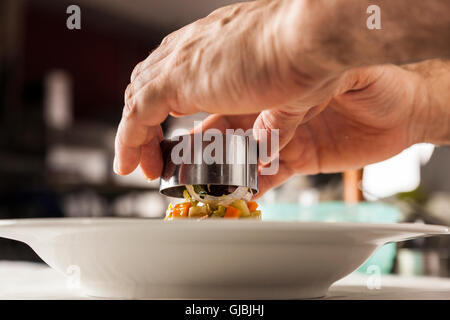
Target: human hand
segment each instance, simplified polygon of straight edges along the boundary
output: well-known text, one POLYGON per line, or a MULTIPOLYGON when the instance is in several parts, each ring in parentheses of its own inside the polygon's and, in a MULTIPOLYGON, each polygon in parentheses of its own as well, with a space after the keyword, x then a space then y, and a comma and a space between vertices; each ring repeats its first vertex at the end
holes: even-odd
POLYGON ((297 6, 301 1, 256 1, 241 3, 222 8, 166 37, 158 48, 146 59, 137 65, 132 74, 131 81, 125 93, 125 106, 116 138, 115 173, 128 174, 140 165, 146 177, 152 179, 159 177, 162 169, 162 159, 159 144, 163 136, 159 125, 169 114, 179 116, 203 111, 224 114, 248 114, 261 112, 255 127, 280 127, 276 119, 282 120, 281 143, 287 141, 308 110, 327 97, 337 88, 334 79, 339 73, 323 59, 315 59, 306 52, 314 46, 307 33, 307 18, 304 19, 303 45, 306 51, 301 59, 291 60, 299 45, 292 45, 291 30, 287 28, 292 4, 297 6))
POLYGON ((330 56, 323 40, 328 38, 320 35, 320 24, 310 10, 311 1, 279 1, 241 3, 219 9, 208 16, 169 35, 155 51, 135 68, 125 95, 125 105, 123 115, 116 138, 116 154, 114 168, 117 174, 129 174, 140 164, 145 176, 151 179, 159 177, 162 169, 162 159, 159 144, 162 134, 159 124, 170 114, 178 116, 204 111, 229 116, 212 116, 205 124, 218 126, 225 121, 230 126, 280 129, 280 170, 277 175, 261 177, 260 184, 263 191, 280 183, 290 175, 297 172, 310 173, 338 171, 357 167, 389 157, 414 142, 424 129, 417 114, 426 115, 417 105, 423 106, 427 96, 416 75, 392 66, 363 68, 347 71, 354 66, 376 63, 378 55, 370 56, 366 62, 347 55, 344 59, 335 52, 330 56))
MULTIPOLYGON (((346 72, 341 78, 341 87, 343 92, 328 98, 319 106, 317 111, 312 110, 315 116, 304 118, 293 132, 290 139, 279 153, 279 169, 276 175, 263 175, 259 177, 259 196, 269 189, 278 185, 294 174, 311 174, 337 172, 359 168, 365 165, 386 159, 400 152, 414 143, 429 141, 426 135, 432 122, 437 118, 430 109, 429 90, 420 74, 390 65, 356 69, 346 72)), ((242 116, 211 115, 203 122, 203 129, 216 128, 223 130, 227 128, 251 128, 258 114, 242 116)), ((450 122, 447 114, 447 123, 450 122)))

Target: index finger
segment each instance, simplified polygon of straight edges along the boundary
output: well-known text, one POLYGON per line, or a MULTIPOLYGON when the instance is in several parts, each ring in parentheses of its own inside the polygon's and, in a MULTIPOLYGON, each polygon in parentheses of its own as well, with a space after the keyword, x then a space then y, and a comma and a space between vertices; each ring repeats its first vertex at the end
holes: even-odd
POLYGON ((117 132, 115 143, 115 148, 114 171, 120 175, 125 175, 134 171, 136 167, 140 164, 145 177, 152 180, 158 177, 162 170, 162 157, 159 144, 162 139, 162 131, 159 125, 150 127, 122 119, 117 132))
POLYGON ((114 171, 120 175, 125 175, 131 173, 140 164, 145 176, 149 179, 154 179, 160 176, 162 168, 162 158, 159 143, 162 139, 162 131, 160 125, 168 115, 169 109, 167 102, 163 97, 161 90, 154 82, 150 82, 131 99, 127 99, 117 133, 115 141, 115 148, 114 171))

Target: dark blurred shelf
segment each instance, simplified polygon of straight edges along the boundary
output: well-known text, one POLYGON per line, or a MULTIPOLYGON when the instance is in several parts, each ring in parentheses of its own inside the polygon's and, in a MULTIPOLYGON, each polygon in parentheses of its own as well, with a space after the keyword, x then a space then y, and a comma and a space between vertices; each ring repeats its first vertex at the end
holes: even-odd
POLYGON ((130 192, 136 192, 157 191, 158 188, 151 186, 147 187, 135 186, 131 186, 119 185, 111 183, 90 183, 53 181, 46 181, 46 186, 50 189, 56 190, 63 193, 67 193, 75 190, 84 189, 89 189, 94 190, 102 194, 118 194, 118 195, 130 192))

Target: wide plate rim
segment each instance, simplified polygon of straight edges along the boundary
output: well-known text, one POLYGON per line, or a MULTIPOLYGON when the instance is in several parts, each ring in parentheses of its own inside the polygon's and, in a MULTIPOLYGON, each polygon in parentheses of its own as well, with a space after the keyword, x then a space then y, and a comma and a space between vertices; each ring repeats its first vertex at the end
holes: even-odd
POLYGON ((35 218, 13 219, 0 219, 0 229, 11 228, 31 228, 42 227, 47 228, 62 227, 85 226, 96 227, 109 225, 110 226, 123 225, 125 223, 141 227, 143 223, 154 226, 162 226, 172 228, 168 226, 199 229, 197 226, 204 225, 209 225, 208 229, 213 228, 221 228, 253 230, 325 230, 341 231, 342 230, 358 230, 396 232, 409 232, 429 234, 450 234, 449 227, 441 225, 436 225, 417 223, 382 223, 348 222, 278 221, 238 220, 204 220, 200 221, 190 220, 164 221, 162 219, 146 218, 106 217, 95 217, 91 218, 81 217, 78 218, 70 217, 64 218, 35 218))

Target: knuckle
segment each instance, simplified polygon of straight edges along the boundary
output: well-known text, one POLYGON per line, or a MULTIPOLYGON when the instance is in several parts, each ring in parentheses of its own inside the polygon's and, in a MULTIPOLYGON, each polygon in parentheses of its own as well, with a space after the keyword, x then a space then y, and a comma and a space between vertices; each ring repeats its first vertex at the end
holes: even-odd
POLYGON ((223 14, 223 13, 228 11, 229 9, 226 5, 225 7, 221 7, 216 9, 210 13, 207 17, 212 18, 214 18, 223 14))
POLYGON ((231 16, 233 16, 233 17, 238 15, 241 11, 244 5, 243 3, 239 3, 235 5, 234 5, 231 12, 231 16))
POLYGON ((132 83, 138 74, 139 74, 145 60, 140 62, 135 66, 135 68, 133 69, 130 79, 132 83))
POLYGON ((165 46, 169 44, 174 38, 175 36, 175 32, 173 32, 165 36, 161 42, 160 46, 165 46))
POLYGON ((126 97, 125 101, 125 105, 123 111, 123 115, 121 116, 125 119, 129 119, 135 115, 136 114, 137 106, 136 99, 132 96, 128 96, 130 97, 126 97))
POLYGON ((144 93, 140 93, 133 96, 132 101, 132 108, 135 113, 138 112, 139 107, 144 105, 145 103, 145 91, 144 93))

